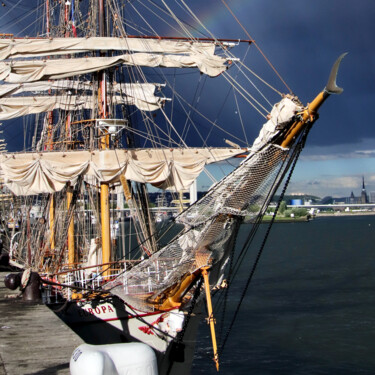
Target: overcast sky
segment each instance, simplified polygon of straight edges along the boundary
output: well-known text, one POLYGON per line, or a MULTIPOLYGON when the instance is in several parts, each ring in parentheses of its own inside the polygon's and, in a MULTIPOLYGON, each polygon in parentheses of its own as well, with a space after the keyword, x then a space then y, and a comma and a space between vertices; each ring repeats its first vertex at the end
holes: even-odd
MULTIPOLYGON (((353 189, 355 195, 360 195, 362 174, 365 178, 367 191, 375 190, 375 123, 373 119, 373 111, 375 107, 375 0, 247 0, 228 0, 227 3, 250 34, 256 41, 281 74, 288 84, 305 104, 325 85, 332 63, 342 52, 348 52, 341 66, 337 82, 344 90, 343 95, 330 97, 320 111, 320 119, 315 123, 288 191, 296 193, 307 193, 319 195, 348 196, 353 189)), ((224 31, 234 34, 228 23, 224 31)), ((210 12, 205 7, 202 12, 210 12)), ((216 1, 208 1, 212 5, 216 1)))
MULTIPOLYGON (((375 0, 227 0, 228 5, 282 76, 293 91, 305 103, 312 99, 325 85, 333 62, 342 52, 348 52, 340 68, 337 84, 345 89, 343 95, 330 97, 320 111, 320 117, 311 132, 289 188, 289 193, 306 193, 318 195, 348 196, 353 190, 356 196, 360 194, 362 174, 365 178, 368 191, 375 191, 375 135, 373 115, 375 104, 375 0)), ((220 0, 192 0, 188 2, 200 18, 217 37, 236 38, 248 38, 242 29, 237 25, 220 0)), ((7 28, 14 12, 4 15, 16 1, 4 0, 6 7, 0 7, 0 27, 7 28)), ((18 16, 28 9, 34 0, 23 0, 18 2, 18 16)), ((21 28, 26 26, 22 23, 17 26, 21 28)), ((203 178, 201 185, 207 184, 203 178)), ((12 135, 8 133, 7 138, 11 139, 12 135)))

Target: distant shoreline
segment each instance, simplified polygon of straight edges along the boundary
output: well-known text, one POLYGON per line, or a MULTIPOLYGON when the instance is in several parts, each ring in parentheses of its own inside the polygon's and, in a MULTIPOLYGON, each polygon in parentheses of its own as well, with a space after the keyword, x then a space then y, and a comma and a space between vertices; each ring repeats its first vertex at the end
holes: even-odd
MULTIPOLYGON (((284 223, 303 222, 307 222, 312 219, 306 216, 298 217, 284 217, 276 216, 274 220, 274 223, 284 223)), ((270 223, 273 217, 266 215, 268 216, 263 216, 261 223, 270 223)), ((251 217, 253 218, 245 218, 244 222, 247 223, 253 223, 255 222, 255 218, 251 217)))
POLYGON ((375 215, 375 211, 368 211, 350 212, 344 212, 339 211, 335 212, 320 212, 315 216, 313 217, 316 218, 330 216, 362 216, 375 215))
MULTIPOLYGON (((305 216, 292 218, 293 217, 284 217, 276 216, 274 223, 289 223, 306 222, 317 219, 325 217, 344 217, 353 216, 371 216, 375 215, 375 211, 345 212, 338 211, 334 212, 319 212, 318 214, 309 217, 305 216)), ((268 223, 272 220, 272 216, 264 216, 261 222, 264 223, 268 223)), ((254 218, 249 218, 244 221, 246 223, 254 223, 254 218)))

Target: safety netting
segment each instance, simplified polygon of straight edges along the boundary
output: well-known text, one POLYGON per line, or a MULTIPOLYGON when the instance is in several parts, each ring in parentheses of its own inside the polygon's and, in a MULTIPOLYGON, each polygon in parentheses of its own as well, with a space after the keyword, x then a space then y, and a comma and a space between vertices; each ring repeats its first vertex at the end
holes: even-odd
POLYGON ((142 311, 151 311, 160 306, 160 301, 170 295, 184 277, 205 266, 213 266, 222 259, 232 243, 231 238, 235 235, 238 222, 245 216, 254 217, 265 210, 288 164, 288 150, 277 145, 269 144, 244 160, 239 167, 213 187, 208 194, 188 209, 178 217, 177 221, 185 225, 185 232, 162 249, 130 270, 124 273, 107 285, 106 289, 111 289, 111 293, 118 296, 127 303, 142 311))

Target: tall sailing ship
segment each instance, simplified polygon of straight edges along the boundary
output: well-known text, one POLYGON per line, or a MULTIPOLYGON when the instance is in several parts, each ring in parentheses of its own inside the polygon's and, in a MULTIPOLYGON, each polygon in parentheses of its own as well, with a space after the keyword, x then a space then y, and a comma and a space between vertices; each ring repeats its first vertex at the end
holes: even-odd
POLYGON ((26 131, 25 152, 0 153, 0 162, 4 194, 11 193, 2 203, 2 234, 12 264, 23 271, 6 282, 12 287, 21 283, 25 298, 41 291, 44 302, 89 344, 110 344, 124 342, 144 342, 156 352, 159 374, 189 374, 201 306, 206 300, 213 345, 213 357, 218 369, 220 346, 217 342, 210 292, 230 287, 232 281, 229 276, 241 256, 233 252, 236 237, 244 217, 251 217, 258 223, 289 170, 293 169, 309 130, 317 117, 317 110, 329 95, 343 91, 336 84, 336 75, 342 55, 333 67, 327 86, 307 107, 291 93, 283 94, 245 65, 249 48, 255 48, 251 38, 234 40, 214 37, 199 19, 199 15, 183 0, 172 2, 101 0, 42 0, 36 9, 43 21, 41 33, 33 37, 19 37, 2 33, 0 41, 0 122, 22 117, 26 131), (170 220, 158 224, 149 199, 149 188, 169 191, 179 200, 180 192, 190 188, 208 164, 222 162, 241 156, 234 170, 212 186, 205 195, 170 220), (253 121, 249 107, 264 121, 258 137, 249 144, 246 133, 253 121), (235 107, 235 120, 229 118, 227 101, 232 114, 235 107))

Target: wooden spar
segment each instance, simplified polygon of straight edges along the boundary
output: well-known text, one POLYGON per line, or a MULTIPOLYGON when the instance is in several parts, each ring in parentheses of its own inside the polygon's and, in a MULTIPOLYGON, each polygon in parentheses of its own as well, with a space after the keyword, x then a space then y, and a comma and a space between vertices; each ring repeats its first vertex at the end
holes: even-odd
MULTIPOLYGON (((50 111, 48 114, 47 138, 45 149, 49 150, 53 150, 53 111, 50 111)), ((50 3, 49 5, 50 0, 46 0, 46 23, 47 37, 51 36, 50 35, 50 3)), ((51 95, 52 91, 53 90, 49 89, 47 94, 51 95)))
POLYGON ((120 175, 120 179, 123 189, 125 198, 128 203, 131 199, 132 198, 131 193, 129 187, 127 183, 127 181, 124 175, 120 175))
MULTIPOLYGON (((101 183, 100 197, 101 201, 101 220, 102 242, 102 264, 109 263, 111 259, 111 246, 110 223, 109 191, 109 183, 101 183)), ((106 76, 105 71, 99 72, 99 83, 98 98, 100 113, 100 118, 104 119, 108 117, 107 108, 107 97, 106 76)), ((105 36, 105 25, 104 4, 104 0, 98 0, 98 4, 99 12, 98 16, 99 20, 99 34, 101 37, 105 36)), ((109 146, 109 134, 104 134, 101 138, 100 145, 101 149, 107 149, 109 146)), ((103 276, 110 276, 110 271, 108 267, 104 267, 103 270, 103 276)))
POLYGON ((69 18, 70 2, 67 1, 65 4, 65 28, 66 32, 65 33, 65 37, 69 37, 69 27, 68 29, 69 18))
POLYGON ((52 252, 55 248, 55 231, 54 233, 55 225, 55 203, 54 194, 51 194, 50 204, 49 211, 49 218, 50 238, 50 248, 52 252))
POLYGON ((100 37, 104 37, 105 35, 105 21, 104 4, 104 0, 98 0, 99 12, 99 16, 98 14, 99 20, 99 33, 100 37))
POLYGON ((215 328, 215 320, 213 314, 212 304, 210 290, 209 280, 207 271, 209 267, 203 267, 202 270, 202 274, 204 279, 206 296, 207 303, 208 317, 208 322, 210 326, 212 342, 214 355, 214 359, 216 366, 217 371, 219 371, 219 358, 218 354, 216 337, 215 328))
MULTIPOLYGON (((101 183, 100 197, 101 201, 101 220, 102 242, 102 263, 106 263, 110 262, 111 256, 111 248, 110 225, 110 218, 109 195, 109 183, 101 183)), ((105 270, 103 273, 104 276, 109 276, 111 271, 105 270)), ((104 146, 103 149, 107 149, 104 146)))
POLYGON ((50 3, 49 5, 50 0, 46 0, 46 33, 47 37, 50 37, 50 3))
POLYGON ((188 289, 192 286, 200 272, 199 270, 192 274, 188 274, 184 275, 180 283, 175 286, 171 291, 166 292, 167 295, 165 299, 163 300, 161 305, 157 305, 157 308, 162 311, 167 311, 173 308, 180 307, 182 302, 183 297, 188 289))
MULTIPOLYGON (((110 226, 110 219, 109 196, 109 183, 102 183, 101 186, 100 199, 101 197, 101 215, 102 237, 102 263, 109 263, 111 259, 111 249, 110 226)), ((110 276, 110 270, 106 266, 103 273, 103 276, 110 276)))
MULTIPOLYGON (((68 234, 68 265, 73 266, 75 262, 75 254, 74 233, 74 221, 73 217, 72 217, 69 223, 68 234)), ((70 186, 68 186, 67 191, 67 212, 69 215, 69 210, 71 202, 72 202, 73 194, 73 188, 70 186)))
POLYGON ((291 145, 308 123, 312 124, 317 118, 317 112, 320 107, 328 97, 332 94, 341 94, 344 90, 336 85, 336 79, 339 67, 342 60, 345 57, 346 53, 344 53, 337 59, 333 66, 326 86, 315 98, 300 115, 300 120, 296 121, 291 127, 286 134, 283 141, 282 140, 281 146, 286 148, 291 146, 291 145))
MULTIPOLYGON (((74 215, 73 215, 70 220, 69 224, 68 233, 68 263, 71 267, 74 264, 76 259, 75 254, 75 249, 74 238, 75 234, 74 225, 74 215)), ((71 117, 69 112, 67 115, 65 126, 65 132, 66 138, 70 141, 67 141, 67 146, 69 146, 70 145, 71 137, 70 121, 71 117)), ((67 211, 69 214, 69 210, 70 206, 73 196, 73 188, 70 186, 68 186, 67 191, 67 211)))
POLYGON ((199 38, 177 37, 168 37, 158 36, 130 35, 125 36, 128 38, 153 39, 164 40, 176 40, 191 41, 206 42, 210 41, 215 42, 215 41, 222 42, 244 43, 248 43, 250 44, 254 42, 254 40, 239 39, 235 39, 215 38, 217 39, 211 38, 199 38))
MULTIPOLYGON (((45 147, 46 150, 53 150, 53 113, 51 110, 48 114, 48 118, 47 135, 47 139, 45 147)), ((51 91, 50 89, 49 91, 51 91)), ((50 92, 49 93, 50 95, 50 92)))
MULTIPOLYGON (((177 37, 159 36, 137 35, 127 35, 126 38, 143 39, 171 40, 191 41, 204 42, 214 42, 216 41, 220 42, 239 43, 248 43, 250 44, 254 42, 254 40, 246 39, 239 39, 217 38, 218 39, 210 38, 199 38, 177 37)), ((25 39, 30 40, 30 39, 35 40, 42 40, 47 38, 41 37, 16 37, 12 34, 0 34, 0 38, 3 37, 9 38, 12 37, 12 39, 19 40, 25 39)))
POLYGON ((282 143, 281 142, 281 147, 287 148, 291 146, 297 136, 298 136, 308 123, 313 123, 316 119, 317 111, 318 109, 329 95, 326 95, 325 91, 321 91, 315 98, 312 103, 308 104, 307 108, 302 112, 300 121, 296 121, 291 127, 288 131, 282 143))
MULTIPOLYGON (((75 242, 74 217, 74 213, 70 219, 68 230, 68 261, 69 267, 73 267, 76 260, 75 247, 75 242)), ((69 147, 71 139, 72 141, 71 134, 71 116, 68 112, 65 124, 65 136, 67 140, 67 146, 69 147)), ((64 17, 66 29, 64 36, 65 38, 69 37, 68 25, 69 19, 69 3, 67 2, 64 9, 64 17)), ((69 214, 71 203, 72 205, 73 193, 73 188, 69 185, 67 189, 67 213, 69 214)), ((53 144, 51 141, 50 147, 53 148, 53 144)), ((53 231, 52 229, 51 234, 52 236, 53 231)), ((51 136, 52 134, 52 128, 51 130, 51 136)))

